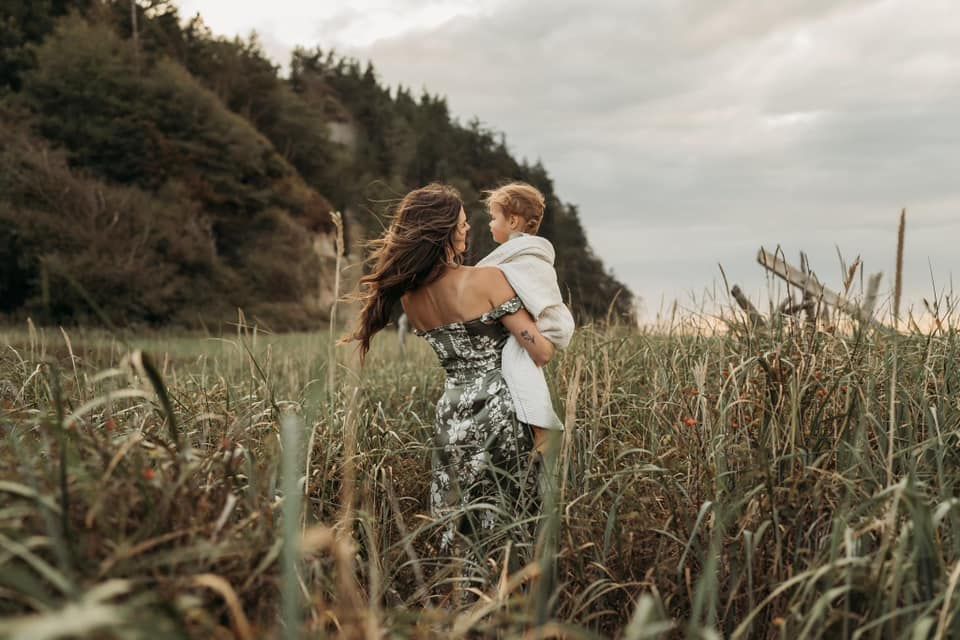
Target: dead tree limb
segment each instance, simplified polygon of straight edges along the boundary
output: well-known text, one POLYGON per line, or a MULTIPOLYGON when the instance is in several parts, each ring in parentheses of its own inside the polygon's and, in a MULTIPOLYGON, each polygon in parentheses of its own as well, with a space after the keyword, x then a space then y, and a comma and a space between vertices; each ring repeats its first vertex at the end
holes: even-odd
POLYGON ((768 252, 761 248, 757 257, 758 262, 766 269, 787 282, 802 289, 808 299, 821 300, 825 303, 851 316, 858 321, 865 322, 880 327, 884 326, 870 315, 866 314, 862 308, 853 302, 829 289, 819 282, 814 275, 805 273, 787 263, 782 259, 768 252))
POLYGON ((747 313, 751 325, 755 327, 764 327, 765 323, 764 319, 751 302, 747 298, 742 291, 739 285, 734 285, 731 290, 731 294, 734 298, 742 310, 747 313))

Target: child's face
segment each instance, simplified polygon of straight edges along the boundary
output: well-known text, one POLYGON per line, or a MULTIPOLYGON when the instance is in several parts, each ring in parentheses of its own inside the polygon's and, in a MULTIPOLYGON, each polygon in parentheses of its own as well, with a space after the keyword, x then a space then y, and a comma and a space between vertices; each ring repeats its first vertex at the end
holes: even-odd
POLYGON ((489 226, 494 241, 498 244, 502 244, 508 241, 511 233, 517 231, 519 227, 520 217, 515 215, 509 216, 505 215, 501 206, 495 203, 490 203, 489 212, 491 220, 489 226))

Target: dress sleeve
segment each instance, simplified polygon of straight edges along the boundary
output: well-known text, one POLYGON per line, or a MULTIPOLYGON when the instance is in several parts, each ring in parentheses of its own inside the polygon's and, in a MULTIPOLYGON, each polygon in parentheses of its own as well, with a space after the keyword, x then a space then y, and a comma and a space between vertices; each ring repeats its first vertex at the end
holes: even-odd
POLYGON ((515 296, 494 308, 486 313, 481 317, 481 321, 485 324, 491 324, 506 315, 515 313, 522 309, 523 305, 519 296, 515 296))

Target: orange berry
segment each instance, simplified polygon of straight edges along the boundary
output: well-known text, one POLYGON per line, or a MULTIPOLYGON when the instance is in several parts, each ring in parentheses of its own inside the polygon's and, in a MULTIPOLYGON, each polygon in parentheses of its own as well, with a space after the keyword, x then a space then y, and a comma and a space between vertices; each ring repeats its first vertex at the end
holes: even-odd
POLYGON ((695 418, 691 417, 686 417, 684 421, 685 426, 692 428, 697 426, 698 422, 695 418))
POLYGON ((156 473, 153 469, 148 467, 144 469, 142 473, 144 479, 148 481, 152 481, 156 477, 156 473))

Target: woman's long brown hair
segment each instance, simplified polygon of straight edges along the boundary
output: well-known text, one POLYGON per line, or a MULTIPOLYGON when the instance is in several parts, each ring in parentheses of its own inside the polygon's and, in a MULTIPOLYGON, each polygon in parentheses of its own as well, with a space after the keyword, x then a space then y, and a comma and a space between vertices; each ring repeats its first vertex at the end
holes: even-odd
POLYGON ((400 203, 390 227, 382 237, 370 243, 374 249, 368 261, 373 265, 370 273, 360 278, 357 298, 362 304, 358 325, 354 332, 342 339, 341 343, 359 341, 361 363, 369 350, 372 337, 387 325, 395 307, 405 293, 431 283, 441 275, 451 260, 459 264, 463 257, 454 252, 454 242, 460 214, 463 204, 459 192, 448 186, 434 183, 408 193, 400 203))

